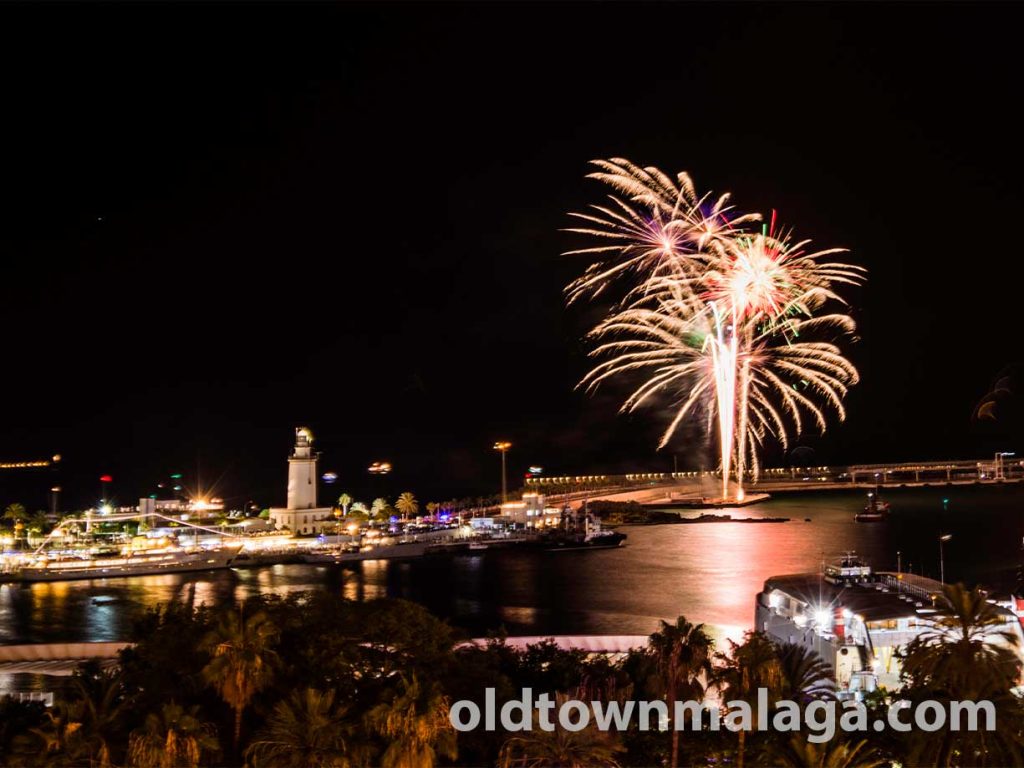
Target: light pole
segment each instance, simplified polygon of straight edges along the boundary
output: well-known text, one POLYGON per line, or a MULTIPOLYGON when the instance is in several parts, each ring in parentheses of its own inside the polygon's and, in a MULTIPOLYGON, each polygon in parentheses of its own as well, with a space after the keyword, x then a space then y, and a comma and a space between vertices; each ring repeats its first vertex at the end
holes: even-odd
POLYGON ((493 448, 501 453, 502 472, 502 504, 507 503, 507 485, 506 462, 506 454, 508 450, 512 445, 509 441, 499 441, 494 444, 493 448))
POLYGON ((940 562, 940 583, 944 585, 944 544, 952 539, 952 534, 946 534, 944 535, 940 535, 939 540, 940 562))

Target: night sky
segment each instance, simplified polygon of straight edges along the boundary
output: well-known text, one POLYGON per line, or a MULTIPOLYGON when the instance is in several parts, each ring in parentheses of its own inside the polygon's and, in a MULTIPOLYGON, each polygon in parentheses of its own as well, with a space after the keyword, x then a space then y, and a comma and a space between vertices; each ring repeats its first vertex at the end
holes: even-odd
MULTIPOLYGON (((693 432, 662 453, 654 451, 668 410, 615 415, 625 387, 611 386, 595 399, 573 390, 586 365, 581 337, 601 308, 564 308, 561 288, 585 263, 559 254, 579 242, 558 229, 604 191, 583 177, 591 158, 617 156, 693 174, 700 188, 732 192, 743 209, 771 211, 822 246, 843 245, 870 271, 869 283, 850 296, 861 340, 849 350, 864 379, 848 399, 849 421, 798 442, 817 463, 973 457, 1020 447, 1014 403, 1021 325, 1020 9, 1009 5, 615 5, 576 3, 568 5, 63 5, 1 6, 0 241, 3 343, 0 460, 64 455, 62 471, 0 475, 0 500, 42 507, 51 482, 64 485, 69 505, 94 502, 100 473, 112 473, 117 499, 128 503, 177 470, 233 501, 281 504, 293 426, 309 424, 339 485, 361 498, 412 489, 423 501, 495 491, 500 477, 494 439, 511 439, 510 475, 538 463, 550 473, 635 470, 712 465, 711 447, 693 432), (1005 372, 996 422, 972 420, 972 411, 1005 372), (364 468, 378 458, 393 461, 396 473, 375 487, 364 468)), ((769 453, 767 464, 785 464, 792 457, 769 453)))

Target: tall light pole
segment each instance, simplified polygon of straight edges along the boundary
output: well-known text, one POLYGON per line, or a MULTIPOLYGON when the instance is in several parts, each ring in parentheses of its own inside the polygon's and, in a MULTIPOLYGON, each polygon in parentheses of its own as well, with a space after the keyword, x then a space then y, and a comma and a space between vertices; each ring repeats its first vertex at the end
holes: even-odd
POLYGON ((898 592, 902 592, 903 575, 902 574, 902 564, 901 551, 897 551, 897 584, 898 592))
POLYGON ((502 472, 502 504, 507 503, 507 485, 506 462, 506 454, 508 450, 513 445, 507 441, 499 441, 494 444, 493 448, 501 453, 502 472))
POLYGON ((944 585, 944 543, 948 542, 952 537, 951 533, 939 536, 940 564, 940 583, 944 585))

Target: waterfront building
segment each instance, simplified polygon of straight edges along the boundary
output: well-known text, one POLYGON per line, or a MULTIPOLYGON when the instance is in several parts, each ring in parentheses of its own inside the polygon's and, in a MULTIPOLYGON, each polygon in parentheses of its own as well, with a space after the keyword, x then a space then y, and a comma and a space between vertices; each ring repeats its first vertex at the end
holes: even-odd
POLYGON ((561 521, 562 511, 558 508, 546 506, 546 498, 544 494, 536 493, 524 493, 521 501, 513 502, 507 502, 501 505, 500 516, 506 519, 507 523, 530 528, 539 528, 559 525, 561 521))
POLYGON ((222 500, 217 498, 208 499, 159 499, 149 497, 140 499, 138 511, 141 516, 150 516, 156 513, 168 516, 175 516, 185 520, 192 518, 214 517, 223 514, 224 504, 222 500))
MULTIPOLYGON (((940 582, 919 575, 891 572, 874 572, 871 567, 853 555, 847 555, 835 563, 825 566, 823 572, 774 576, 766 580, 756 599, 755 628, 778 641, 796 643, 815 651, 831 666, 840 694, 855 695, 881 687, 891 690, 899 686, 900 666, 897 651, 931 626, 930 619, 936 612, 935 603, 943 588, 940 582)), ((1011 610, 1000 606, 1006 624, 995 629, 1010 631, 1023 640, 1021 624, 1011 610)))
POLYGON ((317 472, 318 454, 312 450, 313 436, 308 428, 300 427, 295 430, 296 438, 292 454, 288 458, 289 466, 287 492, 287 506, 283 508, 271 508, 269 514, 270 519, 278 529, 286 529, 296 534, 306 534, 317 533, 334 524, 332 507, 317 507, 317 472))

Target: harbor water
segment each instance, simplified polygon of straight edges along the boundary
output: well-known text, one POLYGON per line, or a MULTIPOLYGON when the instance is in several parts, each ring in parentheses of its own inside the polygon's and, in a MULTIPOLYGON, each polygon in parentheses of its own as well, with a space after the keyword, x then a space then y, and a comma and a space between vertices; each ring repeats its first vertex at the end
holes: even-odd
POLYGON ((883 491, 893 510, 888 521, 856 524, 852 516, 865 505, 864 492, 796 492, 727 513, 737 517, 789 517, 786 523, 713 523, 624 527, 627 545, 615 550, 560 552, 530 551, 479 551, 460 556, 426 557, 409 561, 367 561, 350 567, 298 565, 71 582, 0 585, 0 644, 128 640, 133 622, 146 608, 171 601, 227 606, 259 593, 285 594, 305 590, 327 590, 353 601, 396 596, 419 602, 472 636, 503 628, 510 634, 647 634, 656 629, 659 621, 681 615, 709 625, 717 636, 737 637, 752 626, 754 598, 765 578, 773 574, 818 570, 821 563, 847 551, 857 551, 878 569, 896 569, 898 553, 904 570, 939 576, 939 534, 953 534, 944 547, 946 580, 979 583, 1004 591, 1014 587, 1024 533, 1024 486, 940 487, 883 491))

